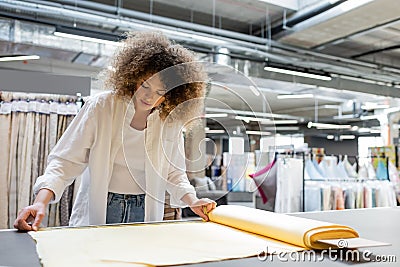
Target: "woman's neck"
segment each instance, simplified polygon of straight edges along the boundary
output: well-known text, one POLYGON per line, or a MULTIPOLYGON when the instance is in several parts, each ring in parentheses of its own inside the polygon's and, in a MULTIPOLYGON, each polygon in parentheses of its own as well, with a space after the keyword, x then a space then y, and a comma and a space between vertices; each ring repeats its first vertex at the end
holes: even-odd
POLYGON ((151 112, 151 110, 147 111, 139 110, 135 110, 135 113, 130 124, 131 127, 137 130, 144 130, 147 126, 147 118, 151 112))

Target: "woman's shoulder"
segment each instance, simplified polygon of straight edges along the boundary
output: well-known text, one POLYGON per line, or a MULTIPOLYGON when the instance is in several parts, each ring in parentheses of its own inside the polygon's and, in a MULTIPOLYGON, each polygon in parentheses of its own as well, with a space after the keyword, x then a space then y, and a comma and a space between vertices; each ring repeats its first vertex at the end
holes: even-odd
POLYGON ((90 96, 87 100, 88 104, 93 108, 111 107, 112 106, 116 104, 124 104, 124 100, 113 91, 109 90, 108 91, 104 91, 96 94, 97 95, 90 96))
POLYGON ((86 101, 92 104, 104 104, 107 102, 114 101, 115 95, 114 91, 108 90, 107 91, 103 91, 94 95, 90 96, 86 101))

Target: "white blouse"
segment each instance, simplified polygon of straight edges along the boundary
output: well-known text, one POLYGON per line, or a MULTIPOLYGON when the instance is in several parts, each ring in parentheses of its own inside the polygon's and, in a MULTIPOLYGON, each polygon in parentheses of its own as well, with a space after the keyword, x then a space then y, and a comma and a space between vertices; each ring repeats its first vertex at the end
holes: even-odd
POLYGON ((123 144, 119 149, 114 160, 113 169, 109 186, 109 192, 124 194, 131 194, 136 195, 145 193, 145 154, 144 131, 140 131, 133 128, 127 123, 125 123, 123 134, 123 144))
MULTIPOLYGON (((122 131, 125 121, 131 120, 134 114, 134 107, 129 102, 120 99, 109 91, 89 98, 49 155, 45 173, 37 179, 34 188, 35 195, 42 188, 46 188, 54 192, 55 198, 51 203, 59 201, 66 187, 72 183, 76 177, 82 174, 81 182, 72 211, 70 226, 76 226, 106 224, 107 196, 115 157, 123 142, 122 138, 122 131)), ((177 122, 162 121, 157 110, 147 118, 147 127, 144 133, 146 153, 145 158, 145 179, 146 183, 145 212, 145 221, 161 221, 163 217, 165 193, 166 189, 171 195, 171 205, 184 207, 185 203, 181 199, 186 193, 195 194, 195 190, 190 184, 185 172, 185 157, 178 151, 184 151, 183 136, 180 131, 182 125, 177 122)))

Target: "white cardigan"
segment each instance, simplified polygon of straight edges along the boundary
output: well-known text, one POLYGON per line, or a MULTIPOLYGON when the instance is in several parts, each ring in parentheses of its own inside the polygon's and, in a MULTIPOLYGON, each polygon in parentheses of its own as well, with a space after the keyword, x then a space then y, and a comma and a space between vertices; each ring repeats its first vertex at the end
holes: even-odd
MULTIPOLYGON (((56 198, 50 203, 59 202, 65 188, 73 182, 76 177, 82 174, 81 184, 73 208, 69 224, 75 226, 105 224, 106 220, 107 192, 116 153, 122 144, 123 136, 123 125, 130 122, 134 113, 134 106, 127 101, 115 96, 113 92, 108 91, 91 98, 87 101, 48 156, 48 164, 44 174, 38 178, 34 186, 35 195, 42 188, 46 188, 54 192, 56 198)), ((145 132, 145 146, 146 150, 145 165, 146 194, 145 201, 145 221, 161 221, 163 217, 165 190, 171 194, 171 206, 186 206, 180 199, 187 193, 195 194, 194 188, 190 184, 185 172, 184 144, 179 123, 165 122, 160 119, 158 110, 149 115, 145 132)))

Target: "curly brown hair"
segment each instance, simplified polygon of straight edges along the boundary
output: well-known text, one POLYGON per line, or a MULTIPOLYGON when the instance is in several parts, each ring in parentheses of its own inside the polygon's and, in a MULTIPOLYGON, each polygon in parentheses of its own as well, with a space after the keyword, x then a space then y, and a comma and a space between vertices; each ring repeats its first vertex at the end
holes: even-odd
POLYGON ((199 115, 199 113, 203 111, 203 107, 207 75, 204 69, 200 63, 196 62, 194 53, 185 48, 180 45, 172 43, 166 36, 159 32, 131 32, 126 34, 126 39, 122 41, 123 45, 116 54, 112 63, 113 71, 109 71, 106 81, 106 85, 112 88, 116 95, 123 97, 131 98, 135 93, 142 80, 150 75, 160 74, 160 78, 168 90, 164 96, 165 100, 157 108, 161 117, 164 121, 168 116, 181 120, 188 120, 199 115), (196 98, 197 100, 188 102, 196 103, 196 105, 186 105, 183 103, 196 98), (174 75, 170 76, 173 71, 174 75))

